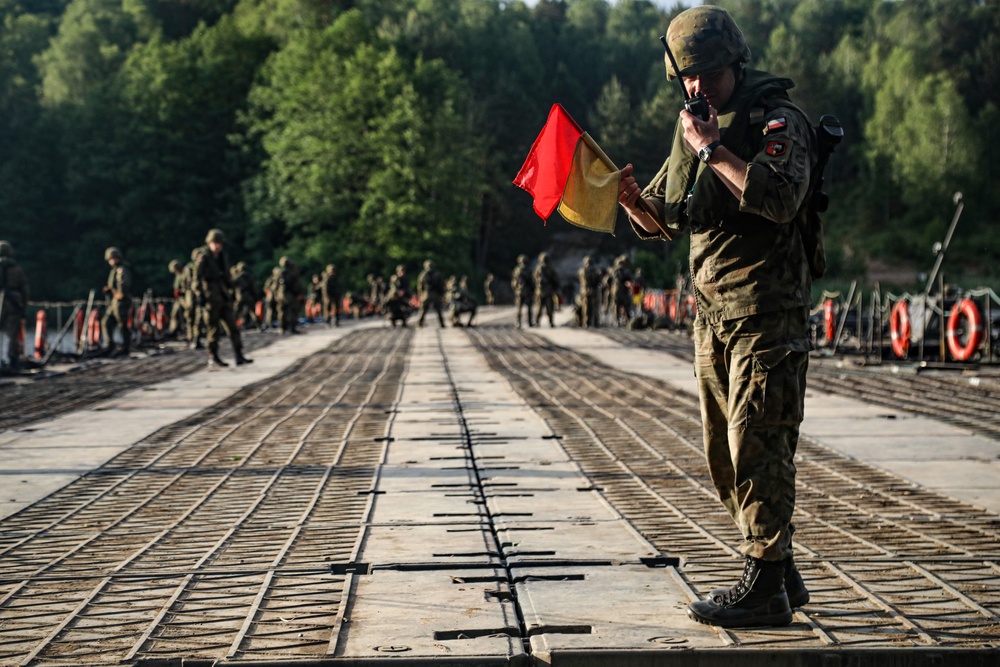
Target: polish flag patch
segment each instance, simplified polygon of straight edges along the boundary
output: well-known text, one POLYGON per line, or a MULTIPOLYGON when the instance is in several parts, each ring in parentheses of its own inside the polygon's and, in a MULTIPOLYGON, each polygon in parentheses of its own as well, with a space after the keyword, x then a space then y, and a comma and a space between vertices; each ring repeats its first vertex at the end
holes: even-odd
POLYGON ((781 117, 768 121, 766 125, 765 134, 772 132, 776 132, 785 129, 787 125, 786 119, 785 117, 781 117))
POLYGON ((780 156, 784 154, 787 146, 785 142, 777 141, 769 141, 764 149, 766 153, 771 156, 780 156))

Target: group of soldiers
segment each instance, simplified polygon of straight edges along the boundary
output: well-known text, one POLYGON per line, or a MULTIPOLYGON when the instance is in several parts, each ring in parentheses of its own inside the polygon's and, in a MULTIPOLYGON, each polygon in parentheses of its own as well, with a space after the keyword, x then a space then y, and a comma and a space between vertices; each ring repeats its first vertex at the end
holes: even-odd
POLYGON ((604 271, 595 266, 591 256, 586 256, 578 272, 579 288, 575 313, 576 325, 587 328, 600 326, 601 312, 609 314, 613 323, 620 327, 630 323, 640 307, 635 298, 645 288, 641 267, 633 270, 628 256, 623 254, 616 258, 604 271))
MULTIPOLYGON (((297 334, 299 318, 307 298, 298 267, 290 257, 282 256, 259 291, 252 274, 242 261, 230 267, 223 249, 225 238, 220 230, 212 229, 206 237, 206 245, 192 250, 190 262, 171 261, 168 266, 174 277, 174 301, 168 332, 177 335, 182 328, 191 349, 208 349, 210 366, 226 366, 218 355, 218 334, 220 325, 225 328, 232 342, 237 365, 251 362, 242 352, 240 328, 258 328, 262 331, 275 327, 281 334, 297 334), (205 336, 205 345, 200 341, 205 336)), ((309 302, 322 303, 322 316, 327 324, 340 325, 342 295, 336 265, 328 264, 322 274, 313 275, 309 302)))
MULTIPOLYGON (((369 294, 366 301, 358 299, 357 303, 364 302, 365 307, 375 314, 382 314, 393 327, 399 326, 406 327, 409 316, 416 311, 414 297, 418 300, 419 315, 418 326, 424 326, 429 311, 433 309, 437 317, 440 327, 445 327, 444 310, 450 311, 450 324, 455 327, 472 326, 478 307, 476 300, 469 289, 467 276, 457 277, 453 275, 445 279, 432 260, 428 259, 423 262, 422 271, 418 274, 414 291, 411 285, 404 265, 398 265, 387 284, 381 276, 368 274, 369 294), (468 315, 466 321, 462 323, 462 315, 468 315)), ((353 296, 351 300, 353 308, 356 302, 353 296)))
MULTIPOLYGON (((626 326, 636 311, 635 295, 643 289, 641 268, 633 271, 628 255, 619 255, 606 270, 598 269, 590 255, 585 257, 577 273, 578 288, 574 310, 575 322, 580 327, 599 327, 602 312, 610 314, 612 321, 618 326, 626 326)), ((550 326, 554 326, 553 315, 560 289, 560 280, 546 253, 542 252, 538 256, 534 268, 529 267, 527 255, 519 255, 511 276, 517 327, 522 327, 524 320, 522 311, 527 310, 527 326, 539 326, 543 318, 547 318, 550 326)), ((493 295, 491 275, 487 280, 486 287, 488 300, 493 295)))

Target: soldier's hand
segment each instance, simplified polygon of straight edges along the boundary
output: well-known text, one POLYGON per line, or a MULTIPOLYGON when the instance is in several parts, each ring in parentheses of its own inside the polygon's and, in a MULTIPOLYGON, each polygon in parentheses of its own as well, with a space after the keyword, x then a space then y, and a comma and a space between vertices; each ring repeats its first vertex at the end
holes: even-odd
POLYGON ((639 197, 641 190, 632 174, 633 170, 633 166, 630 162, 621 171, 620 184, 619 201, 626 209, 633 210, 636 206, 636 202, 639 197))
POLYGON ((695 154, 703 147, 715 141, 720 140, 721 135, 718 124, 718 111, 710 105, 709 110, 709 121, 703 121, 696 117, 686 110, 680 111, 680 118, 683 128, 685 141, 695 154))
POLYGON ((102 291, 106 293, 111 291, 111 287, 107 286, 102 287, 102 291))

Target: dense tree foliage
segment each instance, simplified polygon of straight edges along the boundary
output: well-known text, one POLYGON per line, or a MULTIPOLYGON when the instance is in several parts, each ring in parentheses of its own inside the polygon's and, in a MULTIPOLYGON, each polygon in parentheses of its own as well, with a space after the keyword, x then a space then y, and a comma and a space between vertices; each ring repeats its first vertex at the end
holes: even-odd
MULTIPOLYGON (((622 224, 615 239, 573 231, 555 219, 545 226, 531 213, 530 197, 510 184, 553 102, 561 102, 621 166, 632 161, 640 179, 652 177, 666 153, 680 105, 679 93, 665 82, 660 36, 681 5, 669 9, 645 0, 540 0, 535 4, 493 0, 0 0, 0 237, 12 240, 39 298, 81 298, 106 276, 103 247, 118 244, 134 266, 139 284, 166 292, 168 260, 187 257, 211 226, 226 230, 231 257, 247 260, 261 278, 280 255, 292 255, 310 272, 337 262, 351 287, 368 274, 434 257, 446 272, 507 275, 516 255, 573 246, 609 254, 631 249, 657 282, 666 283, 684 265, 684 245, 641 245, 622 224)), ((968 205, 948 263, 970 280, 992 280, 1000 253, 990 229, 1000 210, 998 171, 990 158, 1000 150, 1000 3, 995 0, 723 0, 745 30, 757 66, 795 79, 794 100, 812 116, 834 112, 849 134, 827 173, 833 204, 827 216, 833 279, 859 277, 874 263, 926 268, 953 210, 952 193, 961 189, 968 205)))

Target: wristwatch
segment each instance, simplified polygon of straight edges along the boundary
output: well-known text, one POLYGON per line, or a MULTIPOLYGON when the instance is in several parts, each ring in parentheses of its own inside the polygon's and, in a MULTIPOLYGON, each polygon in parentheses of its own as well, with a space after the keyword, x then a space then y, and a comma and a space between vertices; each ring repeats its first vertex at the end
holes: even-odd
POLYGON ((700 161, 707 164, 711 160, 714 150, 721 146, 721 142, 716 140, 698 150, 697 154, 700 161))

